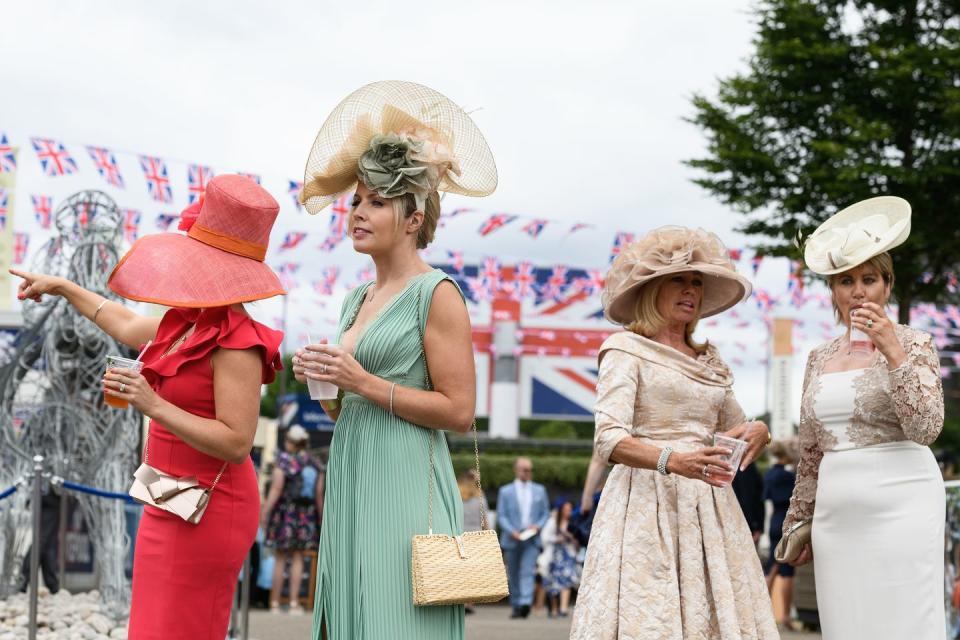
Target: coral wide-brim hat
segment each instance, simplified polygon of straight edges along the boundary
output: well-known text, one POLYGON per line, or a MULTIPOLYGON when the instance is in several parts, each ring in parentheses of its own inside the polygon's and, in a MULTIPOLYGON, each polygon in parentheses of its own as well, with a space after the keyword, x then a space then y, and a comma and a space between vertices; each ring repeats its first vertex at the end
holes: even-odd
POLYGON ((657 277, 686 272, 700 272, 704 278, 699 317, 703 318, 720 313, 749 297, 753 287, 749 280, 737 273, 726 247, 716 235, 701 229, 693 229, 677 226, 665 226, 653 230, 639 240, 624 246, 607 273, 601 298, 606 317, 613 322, 626 325, 635 321, 635 307, 642 288, 657 277))
POLYGON ((209 181, 202 201, 184 210, 179 229, 188 231, 186 235, 175 233, 152 234, 137 240, 115 267, 108 280, 108 286, 123 298, 173 307, 205 308, 264 299, 285 293, 277 275, 264 263, 272 227, 279 211, 279 204, 266 190, 248 178, 236 175, 219 175, 209 181))
POLYGON ((905 199, 892 196, 880 196, 857 202, 836 213, 820 225, 806 240, 804 247, 804 260, 808 268, 821 275, 831 275, 850 270, 876 256, 900 245, 908 238, 911 227, 911 206, 905 199))
POLYGON ((421 138, 426 134, 434 144, 444 145, 459 166, 459 174, 448 170, 437 185, 436 191, 479 197, 491 194, 496 188, 498 179, 495 161, 484 137, 468 114, 444 95, 423 85, 404 81, 380 81, 363 86, 346 97, 330 114, 320 129, 308 156, 300 199, 309 213, 316 214, 340 197, 353 191, 357 184, 358 160, 369 149, 371 140, 378 135, 409 133, 421 138))

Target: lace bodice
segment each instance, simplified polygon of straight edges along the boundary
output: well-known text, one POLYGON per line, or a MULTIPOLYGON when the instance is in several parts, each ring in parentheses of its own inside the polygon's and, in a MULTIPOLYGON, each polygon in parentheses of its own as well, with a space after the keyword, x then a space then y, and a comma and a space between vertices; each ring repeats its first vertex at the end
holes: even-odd
POLYGON ((939 358, 930 334, 898 324, 894 329, 908 357, 897 369, 890 370, 884 356, 879 353, 870 367, 842 374, 823 374, 824 366, 841 346, 840 337, 816 348, 809 355, 804 378, 799 432, 800 460, 797 469, 797 481, 784 527, 785 531, 796 522, 811 518, 814 510, 820 462, 824 452, 906 440, 928 445, 936 439, 943 426, 944 407, 939 358), (821 396, 824 384, 852 386, 850 415, 849 420, 828 419, 816 413, 828 411, 833 415, 841 413, 838 408, 821 396))

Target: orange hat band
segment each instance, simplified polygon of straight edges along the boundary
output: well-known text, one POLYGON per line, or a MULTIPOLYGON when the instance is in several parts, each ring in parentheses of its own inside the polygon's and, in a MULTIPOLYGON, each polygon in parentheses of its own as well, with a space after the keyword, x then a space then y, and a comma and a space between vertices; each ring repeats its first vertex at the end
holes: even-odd
POLYGON ((188 232, 188 236, 203 243, 231 253, 263 262, 267 251, 267 246, 250 242, 226 235, 195 223, 188 232))

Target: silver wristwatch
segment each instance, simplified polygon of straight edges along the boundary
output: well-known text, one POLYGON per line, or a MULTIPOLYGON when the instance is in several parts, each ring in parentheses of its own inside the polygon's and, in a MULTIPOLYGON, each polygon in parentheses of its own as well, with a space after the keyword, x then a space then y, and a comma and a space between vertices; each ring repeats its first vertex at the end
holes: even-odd
POLYGON ((657 470, 660 474, 665 475, 669 475, 669 471, 667 469, 667 463, 670 456, 673 450, 670 446, 667 446, 662 449, 657 464, 657 470))

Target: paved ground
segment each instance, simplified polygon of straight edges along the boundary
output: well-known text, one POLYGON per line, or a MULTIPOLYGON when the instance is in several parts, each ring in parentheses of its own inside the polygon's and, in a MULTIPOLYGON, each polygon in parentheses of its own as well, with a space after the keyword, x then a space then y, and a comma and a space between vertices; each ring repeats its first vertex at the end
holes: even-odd
MULTIPOLYGON (((566 640, 569 636, 569 619, 548 619, 545 614, 532 614, 528 620, 508 620, 509 610, 506 606, 478 606, 476 614, 467 617, 467 640, 566 640)), ((312 616, 308 613, 302 616, 274 615, 262 610, 253 610, 250 615, 250 640, 309 640, 312 616)), ((820 634, 794 633, 784 633, 781 640, 820 640, 820 634)))

